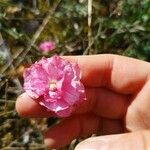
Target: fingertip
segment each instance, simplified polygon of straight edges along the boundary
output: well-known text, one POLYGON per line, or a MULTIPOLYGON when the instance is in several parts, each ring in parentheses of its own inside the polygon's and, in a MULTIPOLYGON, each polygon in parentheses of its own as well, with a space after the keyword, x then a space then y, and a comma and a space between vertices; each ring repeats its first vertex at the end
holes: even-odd
POLYGON ((46 117, 50 117, 51 115, 52 114, 45 109, 47 108, 45 108, 36 102, 37 101, 33 99, 25 93, 24 93, 18 97, 16 101, 16 109, 19 115, 23 117, 33 117, 37 118, 46 117))
MULTIPOLYGON (((17 98, 16 103, 16 109, 19 115, 22 116, 26 116, 27 112, 27 111, 29 107, 26 107, 27 102, 32 99, 25 93, 24 93, 22 94, 17 98)), ((28 106, 30 106, 29 104, 28 106)))

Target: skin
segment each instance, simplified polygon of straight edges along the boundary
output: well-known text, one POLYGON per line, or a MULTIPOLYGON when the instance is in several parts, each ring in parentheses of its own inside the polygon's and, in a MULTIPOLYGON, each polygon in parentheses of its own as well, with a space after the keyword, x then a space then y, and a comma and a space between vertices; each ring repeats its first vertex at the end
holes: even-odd
MULTIPOLYGON (((52 127, 46 131, 44 135, 45 143, 49 148, 59 148, 64 146, 70 143, 73 139, 81 137, 87 137, 94 133, 99 136, 88 138, 82 142, 78 144, 75 150, 134 150, 132 149, 141 150, 150 150, 150 78, 150 63, 142 61, 131 58, 115 55, 111 55, 105 54, 107 55, 79 56, 72 56, 64 57, 64 59, 68 59, 70 61, 78 63, 82 73, 82 81, 85 86, 86 90, 87 100, 80 106, 76 110, 69 118, 63 120, 58 124, 52 127)), ((29 96, 25 93, 18 97, 16 104, 16 108, 19 114, 24 117, 34 117, 36 118, 41 117, 49 117, 53 115, 48 112, 34 100, 29 97, 29 96)))

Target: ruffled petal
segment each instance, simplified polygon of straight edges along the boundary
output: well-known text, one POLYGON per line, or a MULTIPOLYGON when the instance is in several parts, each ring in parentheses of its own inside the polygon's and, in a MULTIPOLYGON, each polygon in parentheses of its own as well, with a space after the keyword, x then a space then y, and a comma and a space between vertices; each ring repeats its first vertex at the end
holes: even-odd
POLYGON ((56 55, 50 58, 44 58, 44 57, 38 62, 34 64, 24 72, 24 88, 28 95, 32 97, 33 98, 39 98, 40 96, 40 100, 38 99, 39 104, 42 105, 50 111, 56 115, 60 117, 68 117, 74 110, 77 106, 79 104, 84 100, 85 100, 85 90, 83 85, 80 80, 81 76, 79 67, 77 64, 64 60, 58 56, 56 55))
POLYGON ((47 73, 42 69, 41 65, 36 64, 34 65, 30 68, 27 68, 25 71, 23 77, 24 75, 24 89, 28 94, 30 96, 33 98, 37 98, 43 94, 45 93, 45 92, 48 88, 48 82, 47 73))

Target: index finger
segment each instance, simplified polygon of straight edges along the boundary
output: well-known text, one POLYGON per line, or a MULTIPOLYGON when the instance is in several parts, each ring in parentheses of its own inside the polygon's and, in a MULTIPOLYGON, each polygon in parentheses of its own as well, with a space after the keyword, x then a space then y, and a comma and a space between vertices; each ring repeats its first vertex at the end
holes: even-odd
POLYGON ((80 56, 65 56, 64 58, 74 62, 78 63, 79 66, 81 70, 82 75, 82 79, 81 79, 84 85, 90 87, 106 87, 115 91, 119 93, 126 94, 132 94, 142 87, 148 78, 149 77, 150 67, 149 63, 139 60, 127 57, 116 55, 107 54, 103 54, 101 55, 80 56))
MULTIPOLYGON (((74 115, 89 113, 93 113, 99 116, 112 119, 118 119, 122 118, 125 114, 128 106, 129 105, 128 96, 120 94, 115 93, 104 88, 87 88, 86 91, 87 100, 83 102, 79 106, 75 108, 75 111, 71 114, 74 115)), ((45 117, 51 117, 52 115, 52 113, 51 112, 46 110, 47 109, 40 105, 39 104, 36 99, 33 99, 30 97, 25 93, 18 97, 18 98, 16 102, 16 109, 17 111, 21 116, 28 117, 40 118, 45 117)))

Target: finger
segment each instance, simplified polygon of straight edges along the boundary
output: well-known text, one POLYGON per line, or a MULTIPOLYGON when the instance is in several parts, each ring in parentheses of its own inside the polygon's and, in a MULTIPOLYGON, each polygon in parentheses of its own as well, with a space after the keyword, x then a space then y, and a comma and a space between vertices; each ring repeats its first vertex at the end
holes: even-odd
POLYGON ((16 103, 16 109, 19 114, 24 117, 31 117, 35 118, 34 117, 38 118, 49 117, 53 115, 49 112, 42 106, 37 103, 36 100, 35 100, 30 97, 25 93, 24 93, 18 97, 16 103))
POLYGON ((150 136, 150 132, 148 131, 139 131, 141 132, 136 132, 124 134, 116 135, 103 136, 99 137, 90 138, 80 143, 75 149, 76 150, 89 150, 87 149, 94 150, 148 150, 150 147, 150 140, 149 142, 150 136))
POLYGON ((97 115, 107 118, 114 119, 118 119, 123 117, 126 113, 127 108, 130 102, 129 101, 129 97, 131 96, 126 95, 118 94, 112 91, 105 88, 88 88, 86 89, 87 101, 85 101, 76 109, 75 113, 78 114, 90 112, 92 112, 97 115))
MULTIPOLYGON (((77 107, 74 113, 75 114, 80 114, 90 112, 92 112, 103 117, 109 118, 113 118, 117 119, 123 117, 125 114, 129 103, 128 98, 128 96, 117 94, 109 90, 102 88, 90 88, 86 89, 87 100, 85 101, 77 107)), ((25 92, 22 96, 18 97, 18 98, 16 102, 16 107, 17 111, 21 116, 28 117, 49 117, 53 115, 42 106, 39 105, 36 101, 36 100, 31 99, 25 92)))
MULTIPOLYGON (((59 148, 64 146, 68 144, 74 139, 80 137, 85 137, 90 135, 94 133, 98 133, 101 129, 101 121, 100 117, 99 117, 95 115, 89 114, 90 115, 75 116, 71 118, 67 118, 69 119, 63 121, 55 126, 49 129, 45 134, 45 144, 50 148, 59 148)), ((116 120, 114 124, 113 120, 110 122, 113 127, 109 126, 111 129, 115 129, 116 130, 111 132, 114 132, 112 133, 120 131, 120 122, 117 123, 116 120), (118 127, 118 131, 117 129, 118 127), (117 127, 114 127, 115 126, 117 127)))
POLYGON ((127 129, 130 131, 134 131, 138 130, 145 129, 149 130, 150 128, 150 106, 149 108, 150 104, 150 80, 148 79, 146 83, 143 87, 134 97, 134 99, 128 109, 126 115, 127 113, 126 118, 127 129))
POLYGON ((102 118, 101 121, 101 125, 100 134, 98 135, 104 135, 117 134, 125 132, 124 131, 124 125, 122 120, 112 119, 102 118))
POLYGON ((92 87, 100 87, 104 86, 108 88, 112 89, 120 93, 130 93, 130 94, 137 91, 145 82, 150 71, 150 67, 149 63, 135 59, 122 56, 106 54, 102 55, 98 55, 84 56, 73 56, 63 57, 71 61, 77 62, 81 70, 82 76, 82 80, 84 84, 84 85, 92 87))

